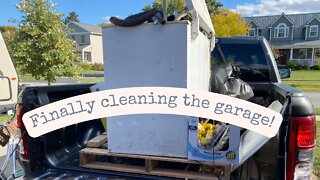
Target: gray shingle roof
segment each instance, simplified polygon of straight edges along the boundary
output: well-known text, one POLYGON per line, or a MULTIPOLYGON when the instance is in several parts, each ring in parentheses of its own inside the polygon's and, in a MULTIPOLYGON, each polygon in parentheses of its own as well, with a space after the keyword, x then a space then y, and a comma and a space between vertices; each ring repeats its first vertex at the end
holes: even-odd
POLYGON ((84 30, 84 31, 88 32, 97 33, 101 34, 102 32, 101 28, 102 27, 93 25, 77 22, 73 22, 72 20, 71 24, 72 23, 84 30))
MULTIPOLYGON (((286 17, 292 22, 293 22, 295 27, 294 32, 294 37, 302 39, 303 37, 303 29, 308 22, 316 16, 317 17, 320 19, 320 13, 308 13, 304 14, 286 14, 286 17)), ((268 37, 268 30, 269 28, 282 14, 278 15, 266 16, 244 17, 246 21, 250 23, 252 20, 258 25, 261 30, 261 35, 268 37)))
POLYGON ((283 46, 290 47, 320 47, 320 40, 306 41, 296 40, 292 40, 294 41, 285 41, 273 42, 272 44, 275 46, 279 47, 283 46))
POLYGON ((74 50, 78 52, 84 50, 90 50, 92 49, 88 49, 86 48, 93 46, 91 45, 80 45, 82 46, 78 46, 74 47, 74 50))

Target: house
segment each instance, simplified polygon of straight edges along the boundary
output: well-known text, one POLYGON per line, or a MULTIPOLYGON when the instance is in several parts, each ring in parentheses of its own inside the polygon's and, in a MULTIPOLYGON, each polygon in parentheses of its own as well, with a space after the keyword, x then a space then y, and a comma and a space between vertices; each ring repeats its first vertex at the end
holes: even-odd
POLYGON ((94 64, 95 63, 103 63, 103 56, 102 35, 102 31, 100 26, 91 25, 78 22, 74 22, 72 21, 68 24, 69 30, 70 28, 69 38, 74 40, 75 44, 74 48, 76 52, 77 52, 79 56, 79 60, 85 62, 94 64))
POLYGON ((320 21, 320 13, 292 14, 285 14, 283 13, 279 15, 265 16, 245 17, 245 20, 252 26, 248 34, 250 36, 264 36, 268 40, 272 47, 279 50, 281 56, 276 60, 280 64, 285 64, 289 61, 294 61, 298 64, 311 66, 315 64, 320 63, 320 35, 319 31, 320 21))

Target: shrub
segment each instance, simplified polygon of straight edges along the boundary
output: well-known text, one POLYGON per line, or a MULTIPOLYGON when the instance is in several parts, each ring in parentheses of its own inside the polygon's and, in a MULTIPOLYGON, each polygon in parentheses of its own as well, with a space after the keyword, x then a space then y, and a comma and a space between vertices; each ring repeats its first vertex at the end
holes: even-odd
POLYGON ((306 70, 310 69, 309 68, 309 67, 306 63, 304 66, 303 64, 303 69, 306 70))
POLYGON ((92 70, 103 71, 104 71, 104 65, 101 63, 94 63, 92 67, 92 70))
POLYGON ((304 69, 303 65, 299 64, 297 64, 294 69, 296 70, 300 70, 304 69))
POLYGON ((318 64, 316 64, 313 66, 313 70, 320 70, 320 63, 318 64))
POLYGON ((294 61, 288 61, 287 64, 289 68, 294 69, 295 69, 296 65, 296 62, 294 61))
POLYGON ((80 62, 79 65, 83 70, 88 70, 92 69, 92 65, 88 63, 84 62, 80 62))

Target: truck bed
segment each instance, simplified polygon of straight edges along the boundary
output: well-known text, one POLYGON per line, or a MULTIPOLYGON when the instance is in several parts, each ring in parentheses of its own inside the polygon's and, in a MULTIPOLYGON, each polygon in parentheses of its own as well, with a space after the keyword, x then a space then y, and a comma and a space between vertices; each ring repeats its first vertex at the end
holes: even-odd
MULTIPOLYGON (((92 169, 84 168, 80 166, 79 152, 86 147, 87 142, 94 137, 104 132, 104 128, 101 119, 97 119, 77 124, 60 129, 37 138, 33 138, 29 137, 30 159, 25 159, 21 158, 22 163, 27 174, 26 179, 33 178, 46 179, 50 177, 60 177, 64 179, 67 177, 71 179, 149 179, 169 179, 164 177, 132 173, 126 173, 107 170, 92 169)), ((20 96, 19 103, 23 105, 25 112, 50 103, 56 101, 66 98, 90 92, 91 83, 85 85, 71 85, 55 86, 33 87, 27 87, 20 96)), ((286 123, 286 103, 288 92, 297 97, 304 99, 303 93, 294 90, 289 86, 284 85, 280 83, 250 83, 255 93, 255 98, 251 101, 266 107, 273 101, 277 100, 285 106, 281 112, 284 116, 284 123, 286 123)), ((276 164, 279 171, 284 168, 277 158, 277 153, 281 158, 282 149, 281 145, 284 145, 282 138, 273 138, 252 156, 259 160, 259 162, 263 163, 269 177, 275 178, 276 174, 273 170, 276 164), (263 155, 266 151, 275 158, 271 158, 263 155)), ((236 174, 236 169, 233 169, 236 174)))

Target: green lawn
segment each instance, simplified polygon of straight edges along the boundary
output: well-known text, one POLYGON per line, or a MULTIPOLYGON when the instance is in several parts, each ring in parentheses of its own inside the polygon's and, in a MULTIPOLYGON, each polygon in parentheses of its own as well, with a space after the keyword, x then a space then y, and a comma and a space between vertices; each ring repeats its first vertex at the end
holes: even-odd
POLYGON ((0 123, 4 122, 10 119, 12 116, 8 115, 0 115, 0 123))
MULTIPOLYGON (((104 72, 104 71, 88 70, 81 70, 79 73, 81 78, 81 75, 86 74, 103 74, 104 72)), ((36 80, 35 78, 30 75, 22 75, 20 76, 19 77, 20 81, 24 82, 28 81, 32 81, 36 80)), ((85 80, 84 82, 90 83, 90 80, 85 80)), ((40 78, 40 80, 44 80, 44 78, 40 78)), ((94 79, 92 83, 95 83, 95 81, 94 79)))
POLYGON ((291 78, 287 79, 290 80, 309 80, 320 81, 320 70, 293 70, 291 74, 291 78))
POLYGON ((311 91, 315 92, 316 91, 320 91, 320 71, 318 70, 296 70, 291 72, 291 78, 285 79, 283 79, 283 82, 296 88, 302 91, 311 91))
POLYGON ((105 72, 103 71, 89 70, 82 70, 78 73, 83 74, 102 74, 105 72))
POLYGON ((93 78, 87 78, 83 79, 85 78, 80 78, 79 81, 79 83, 96 83, 103 82, 104 81, 104 77, 95 77, 93 78))
MULTIPOLYGON (((21 75, 20 77, 19 75, 19 80, 22 81, 32 81, 37 80, 35 78, 30 75, 21 75)), ((44 80, 44 78, 40 78, 39 80, 44 80)))
POLYGON ((319 108, 315 108, 315 112, 317 116, 318 114, 320 117, 320 108, 318 107, 319 108))
POLYGON ((319 178, 320 174, 320 143, 318 143, 320 140, 320 121, 317 121, 317 136, 316 151, 316 156, 313 169, 314 169, 314 174, 318 176, 319 178))

